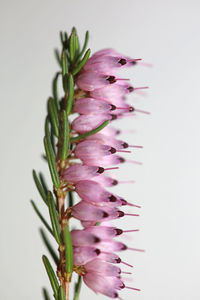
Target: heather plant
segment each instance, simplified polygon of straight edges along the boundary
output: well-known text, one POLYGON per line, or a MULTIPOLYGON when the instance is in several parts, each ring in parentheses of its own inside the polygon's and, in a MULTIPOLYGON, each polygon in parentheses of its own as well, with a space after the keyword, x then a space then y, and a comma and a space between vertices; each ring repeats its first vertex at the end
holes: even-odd
MULTIPOLYGON (((123 68, 132 67, 140 63, 141 59, 127 57, 112 49, 104 49, 95 53, 90 57, 90 49, 86 50, 88 41, 88 32, 86 32, 84 44, 81 49, 76 29, 74 27, 69 37, 66 32, 60 34, 62 47, 61 54, 57 49, 55 53, 60 70, 55 75, 52 85, 52 96, 49 97, 47 105, 47 114, 45 122, 44 147, 45 151, 43 158, 47 161, 52 181, 52 189, 48 188, 43 174, 33 171, 34 180, 41 197, 49 212, 49 222, 44 218, 35 202, 31 201, 33 208, 47 230, 41 229, 41 237, 57 267, 53 268, 47 256, 43 255, 43 261, 53 292, 53 297, 57 300, 79 299, 82 278, 86 285, 94 291, 112 298, 119 298, 119 290, 126 288, 138 291, 139 289, 127 286, 124 274, 131 274, 122 270, 120 266, 133 267, 127 262, 123 261, 116 252, 131 250, 136 251, 144 251, 139 249, 132 248, 115 239, 119 236, 137 231, 138 229, 123 230, 115 225, 114 220, 125 217, 137 217, 139 212, 127 213, 122 210, 126 206, 137 210, 141 207, 135 203, 129 202, 107 188, 123 183, 117 180, 109 171, 119 169, 120 164, 128 162, 140 163, 120 156, 130 152, 131 148, 143 148, 137 145, 130 145, 125 141, 118 138, 121 131, 111 126, 116 120, 144 111, 136 109, 128 104, 126 95, 147 87, 136 88, 131 85, 128 79, 120 78, 117 72, 123 68), (69 297, 69 286, 74 272, 78 276, 74 291, 74 295, 69 297), (74 218, 80 221, 80 227, 76 229, 72 228, 70 221, 74 218), (53 249, 47 233, 56 241, 58 250, 53 249), (58 92, 58 84, 61 79, 63 89, 61 98, 58 92), (74 200, 75 192, 79 198, 78 202, 74 200)), ((50 300, 51 298, 46 289, 43 289, 44 300, 50 300)))

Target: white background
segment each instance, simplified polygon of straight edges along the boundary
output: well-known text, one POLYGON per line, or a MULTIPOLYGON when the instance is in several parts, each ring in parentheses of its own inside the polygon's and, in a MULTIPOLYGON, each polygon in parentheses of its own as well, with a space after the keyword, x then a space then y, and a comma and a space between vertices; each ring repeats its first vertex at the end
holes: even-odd
MULTIPOLYGON (((131 143, 143 144, 145 149, 134 151, 129 157, 143 161, 144 165, 140 167, 129 164, 121 166, 120 170, 115 172, 123 179, 134 179, 138 182, 133 185, 122 185, 117 189, 121 195, 142 205, 141 215, 140 219, 127 217, 122 220, 127 229, 139 227, 141 232, 133 234, 133 240, 128 241, 129 246, 145 248, 147 253, 135 253, 130 251, 124 254, 124 260, 134 264, 133 280, 129 285, 143 289, 140 293, 128 290, 122 291, 121 298, 128 300, 200 300, 199 280, 200 276, 200 242, 199 238, 200 212, 199 192, 200 164, 200 144, 199 140, 200 120, 200 93, 199 89, 200 67, 200 5, 198 0, 167 0, 143 0, 59 1, 36 0, 0 1, 0 79, 1 107, 0 111, 1 145, 0 167, 1 173, 1 200, 0 217, 1 243, 0 270, 1 274, 0 287, 2 300, 37 300, 42 299, 41 286, 49 285, 40 257, 45 252, 37 229, 40 224, 29 203, 29 199, 34 198, 39 204, 39 197, 33 183, 31 173, 32 168, 49 172, 40 158, 43 148, 43 128, 46 100, 50 94, 52 77, 57 68, 52 49, 59 45, 59 30, 70 30, 74 24, 77 28, 82 41, 87 28, 91 35, 89 45, 93 52, 103 48, 112 47, 132 57, 142 57, 145 61, 153 64, 153 68, 137 67, 128 73, 135 86, 149 85, 150 89, 146 96, 135 96, 135 106, 151 111, 151 116, 141 115, 135 118, 128 118, 119 124, 124 129, 132 129, 136 131, 132 136, 127 134, 120 137, 131 143)), ((96 296, 88 288, 84 287, 80 299, 105 299, 104 295, 96 296)), ((41 210, 45 209, 41 203, 41 210)))

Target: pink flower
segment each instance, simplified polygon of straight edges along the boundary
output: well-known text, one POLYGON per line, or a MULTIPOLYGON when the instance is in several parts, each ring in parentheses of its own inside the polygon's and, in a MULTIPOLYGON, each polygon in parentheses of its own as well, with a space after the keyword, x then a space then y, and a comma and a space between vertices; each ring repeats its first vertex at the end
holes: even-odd
MULTIPOLYGON (((110 126, 107 126, 98 133, 88 136, 81 140, 75 143, 70 153, 72 159, 79 162, 73 164, 63 172, 63 179, 73 192, 77 193, 81 200, 72 207, 70 211, 72 217, 79 219, 84 228, 71 231, 72 241, 74 252, 74 265, 83 277, 85 284, 95 292, 98 292, 111 298, 118 298, 118 292, 125 287, 124 280, 121 276, 121 264, 132 267, 130 264, 123 262, 115 252, 128 250, 139 250, 130 248, 120 241, 115 240, 119 235, 123 235, 124 232, 130 232, 138 230, 126 230, 120 229, 110 224, 110 221, 127 216, 138 216, 137 213, 130 214, 122 211, 121 207, 126 205, 138 208, 141 207, 128 202, 121 197, 105 189, 118 184, 118 180, 104 174, 104 171, 115 169, 111 166, 126 162, 126 160, 117 153, 131 151, 123 150, 129 147, 136 147, 140 148, 140 146, 131 146, 126 142, 116 138, 121 131, 110 126)), ((94 54, 88 61, 76 79, 75 83, 83 97, 76 99, 72 111, 78 114, 73 121, 71 126, 74 134, 86 134, 100 126, 103 122, 108 120, 112 123, 116 119, 126 116, 129 111, 133 111, 133 109, 126 101, 126 95, 135 90, 126 79, 119 78, 117 74, 117 70, 127 67, 133 66, 137 61, 121 54, 112 49, 104 49, 94 54)))

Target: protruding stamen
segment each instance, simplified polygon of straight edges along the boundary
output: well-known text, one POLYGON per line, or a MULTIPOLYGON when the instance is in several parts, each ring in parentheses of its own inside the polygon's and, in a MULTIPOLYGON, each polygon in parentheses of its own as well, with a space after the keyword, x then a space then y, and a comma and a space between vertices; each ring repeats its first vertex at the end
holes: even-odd
POLYGON ((145 86, 141 87, 135 87, 137 88, 133 87, 133 90, 137 90, 146 89, 150 88, 148 86, 145 86))
POLYGON ((133 163, 133 164, 142 165, 142 162, 135 161, 131 160, 126 160, 126 162, 133 163))
POLYGON ((121 272, 121 274, 127 274, 131 275, 133 273, 129 272, 121 272))
POLYGON ((131 151, 125 150, 116 150, 116 152, 122 152, 127 153, 131 153, 131 151))
POLYGON ((129 107, 116 107, 116 109, 127 110, 130 112, 133 112, 134 110, 135 109, 131 106, 129 107))
POLYGON ((140 230, 138 229, 134 229, 136 230, 126 230, 124 231, 123 229, 123 233, 136 232, 140 230))
POLYGON ((135 109, 134 107, 134 111, 137 112, 146 114, 150 114, 150 112, 138 109, 135 109))
POLYGON ((139 214, 128 214, 124 213, 125 216, 139 216, 139 214))
POLYGON ((141 208, 141 206, 137 205, 127 202, 126 205, 134 207, 141 208))
POLYGON ((128 145, 128 147, 135 148, 143 148, 143 146, 139 145, 128 145))
POLYGON ((131 181, 118 181, 119 184, 122 184, 120 183, 124 184, 131 183, 135 183, 135 181, 133 180, 129 180, 131 181))
POLYGON ((142 291, 141 290, 136 288, 130 287, 125 286, 125 288, 134 290, 138 291, 142 291))
POLYGON ((132 267, 134 266, 132 265, 131 265, 123 261, 120 262, 127 266, 132 267))
POLYGON ((112 170, 115 169, 119 169, 119 167, 114 167, 112 168, 105 168, 104 171, 112 170))
POLYGON ((141 252, 145 252, 145 250, 144 249, 130 248, 128 247, 127 249, 134 251, 141 252))

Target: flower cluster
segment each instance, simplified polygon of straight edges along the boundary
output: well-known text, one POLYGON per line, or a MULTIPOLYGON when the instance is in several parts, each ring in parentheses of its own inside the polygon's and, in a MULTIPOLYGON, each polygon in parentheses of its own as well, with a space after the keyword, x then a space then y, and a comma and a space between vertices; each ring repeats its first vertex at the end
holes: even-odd
MULTIPOLYGON (((123 217, 127 215, 138 216, 138 214, 125 214, 120 208, 125 205, 139 207, 139 206, 128 202, 121 197, 106 190, 105 188, 118 184, 118 181, 111 177, 104 175, 107 170, 116 169, 115 165, 125 162, 125 159, 118 154, 121 152, 131 152, 123 149, 140 146, 131 146, 127 143, 116 138, 120 131, 112 127, 108 126, 93 135, 88 136, 77 142, 72 150, 74 159, 78 159, 82 162, 72 164, 63 172, 63 178, 81 198, 80 202, 71 208, 72 216, 81 221, 83 228, 82 230, 72 230, 71 234, 74 254, 74 260, 75 270, 83 277, 84 283, 94 291, 101 293, 112 298, 119 298, 118 291, 126 287, 123 278, 121 268, 115 265, 120 263, 130 265, 122 261, 118 255, 113 252, 123 251, 130 248, 114 239, 125 232, 138 231, 134 230, 124 231, 111 225, 108 221, 123 217)), ((74 119, 71 126, 73 133, 84 134, 90 132, 108 120, 111 122, 116 119, 120 119, 129 113, 137 110, 126 103, 126 94, 132 92, 137 89, 132 87, 127 79, 120 78, 117 74, 118 70, 126 67, 130 67, 136 64, 138 60, 123 56, 112 49, 106 49, 97 52, 89 59, 75 81, 77 88, 73 111, 80 115, 74 119)))

